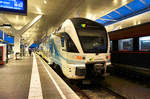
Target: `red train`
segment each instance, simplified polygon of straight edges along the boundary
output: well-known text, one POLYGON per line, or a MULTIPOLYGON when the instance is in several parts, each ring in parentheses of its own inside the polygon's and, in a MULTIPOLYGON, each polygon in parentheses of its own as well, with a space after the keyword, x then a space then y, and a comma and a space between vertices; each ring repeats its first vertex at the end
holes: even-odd
POLYGON ((122 71, 121 70, 127 73, 128 74, 126 71, 130 71, 132 72, 134 71, 147 74, 148 72, 150 76, 150 23, 146 23, 144 24, 143 24, 127 28, 122 29, 120 30, 114 31, 109 33, 111 42, 111 59, 112 57, 111 61, 115 68, 116 66, 118 70, 118 71, 122 71))

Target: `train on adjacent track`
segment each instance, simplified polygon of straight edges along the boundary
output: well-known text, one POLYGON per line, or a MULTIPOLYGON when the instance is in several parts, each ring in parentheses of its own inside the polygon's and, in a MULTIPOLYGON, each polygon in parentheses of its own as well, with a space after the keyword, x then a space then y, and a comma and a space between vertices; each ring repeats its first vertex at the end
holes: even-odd
POLYGON ((150 26, 150 22, 142 24, 122 29, 115 31, 109 32, 109 34, 111 42, 111 62, 114 68, 111 70, 114 72, 118 75, 120 76, 123 75, 126 77, 137 78, 143 81, 143 80, 148 81, 147 79, 149 79, 150 82, 149 75, 150 77, 150 60, 149 62, 150 56, 150 35, 149 30, 150 26))
POLYGON ((38 54, 42 56, 50 65, 51 66, 56 69, 61 69, 62 72, 67 78, 72 79, 83 79, 97 77, 102 77, 106 74, 107 66, 111 65, 110 58, 110 42, 108 34, 104 26, 103 25, 91 20, 83 18, 70 18, 72 19, 67 19, 61 26, 61 27, 54 32, 49 35, 45 41, 40 44, 38 54))

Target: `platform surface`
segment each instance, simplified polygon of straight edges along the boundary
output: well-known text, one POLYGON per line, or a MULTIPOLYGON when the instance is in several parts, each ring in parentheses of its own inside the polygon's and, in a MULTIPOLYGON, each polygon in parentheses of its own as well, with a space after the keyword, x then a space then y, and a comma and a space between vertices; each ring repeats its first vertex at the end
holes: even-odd
POLYGON ((77 99, 79 98, 65 82, 47 65, 38 55, 35 54, 31 57, 23 57, 23 59, 19 60, 13 60, 9 61, 6 65, 0 65, 0 99, 77 99))

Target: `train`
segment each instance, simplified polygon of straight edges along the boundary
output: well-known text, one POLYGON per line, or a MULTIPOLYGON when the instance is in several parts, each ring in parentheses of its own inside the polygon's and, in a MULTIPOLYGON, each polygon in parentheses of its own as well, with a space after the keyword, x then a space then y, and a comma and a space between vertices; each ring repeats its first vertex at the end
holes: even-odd
POLYGON ((45 41, 40 44, 39 49, 39 53, 53 68, 60 69, 65 76, 70 79, 83 79, 95 77, 104 77, 107 73, 107 66, 111 66, 110 57, 111 59, 110 50, 110 41, 109 36, 104 26, 101 24, 91 20, 83 18, 71 18, 64 21, 64 22, 55 32, 51 33, 50 34, 45 41))
MULTIPOLYGON (((149 75, 150 77, 150 60, 149 62, 150 56, 150 35, 149 30, 150 26, 150 22, 146 23, 145 23, 122 29, 114 31, 109 32, 110 39, 111 43, 111 62, 113 67, 111 71, 117 75, 122 76, 134 78, 134 79, 137 78, 143 81, 143 80, 147 81, 148 78, 150 82, 149 75)), ((109 71, 109 68, 107 68, 107 71, 109 71)))

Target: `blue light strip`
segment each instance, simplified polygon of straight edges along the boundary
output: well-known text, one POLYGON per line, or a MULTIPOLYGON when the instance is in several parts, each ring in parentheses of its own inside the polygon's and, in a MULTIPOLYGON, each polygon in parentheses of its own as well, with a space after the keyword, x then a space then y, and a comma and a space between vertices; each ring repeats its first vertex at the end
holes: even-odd
POLYGON ((117 9, 116 10, 111 12, 106 15, 103 16, 96 20, 98 22, 105 25, 105 26, 108 25, 112 24, 116 22, 120 21, 124 19, 126 19, 130 17, 132 17, 139 14, 143 13, 147 11, 150 11, 150 0, 135 0, 130 3, 117 9), (101 20, 102 18, 107 20, 108 21, 103 21, 101 20), (111 21, 115 19, 117 21, 111 21), (107 17, 110 16, 112 17, 107 17))
POLYGON ((35 48, 39 46, 39 44, 34 43, 28 48, 35 48))

